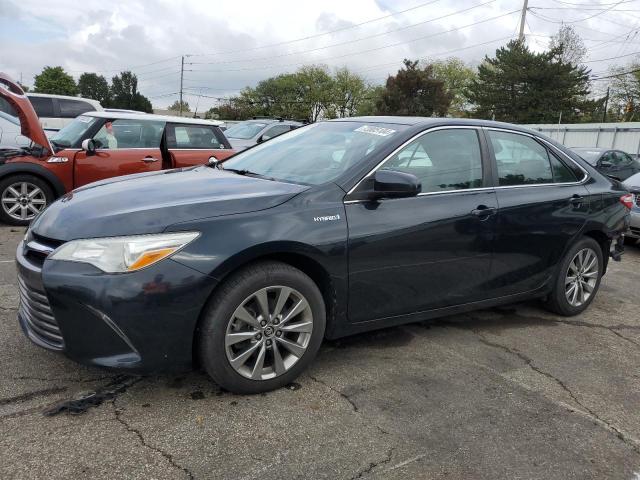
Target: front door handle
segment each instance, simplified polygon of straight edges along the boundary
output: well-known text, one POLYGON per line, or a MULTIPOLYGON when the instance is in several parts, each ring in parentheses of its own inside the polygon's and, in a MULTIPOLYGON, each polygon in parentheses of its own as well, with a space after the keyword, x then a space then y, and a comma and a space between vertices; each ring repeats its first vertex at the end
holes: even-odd
POLYGON ((483 220, 496 213, 497 209, 494 207, 489 207, 485 205, 479 205, 477 208, 471 211, 471 214, 478 217, 483 220))
POLYGON ((583 197, 577 194, 575 194, 570 198, 569 202, 573 205, 580 206, 584 201, 583 197))
POLYGON ((156 158, 151 156, 147 156, 142 159, 142 161, 146 163, 151 163, 156 162, 159 160, 156 158))

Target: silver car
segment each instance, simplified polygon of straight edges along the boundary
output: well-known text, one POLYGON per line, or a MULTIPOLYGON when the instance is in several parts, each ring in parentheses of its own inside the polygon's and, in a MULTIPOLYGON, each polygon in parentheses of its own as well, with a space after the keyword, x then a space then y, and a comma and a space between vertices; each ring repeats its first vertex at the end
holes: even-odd
POLYGON ((244 150, 264 141, 295 129, 303 125, 301 122, 291 120, 275 119, 268 118, 264 119, 255 118, 255 119, 244 121, 236 124, 228 128, 224 133, 231 144, 233 149, 237 152, 244 150))
POLYGON ((635 174, 624 181, 624 184, 634 196, 634 205, 631 211, 630 228, 630 232, 625 236, 628 238, 640 240, 640 172, 635 174))

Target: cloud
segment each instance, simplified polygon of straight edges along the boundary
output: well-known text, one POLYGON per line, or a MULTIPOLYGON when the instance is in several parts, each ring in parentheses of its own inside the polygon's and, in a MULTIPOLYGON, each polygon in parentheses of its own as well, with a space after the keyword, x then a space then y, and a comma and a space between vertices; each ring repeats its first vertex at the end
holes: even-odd
MULTIPOLYGON (((346 66, 365 75, 371 82, 380 82, 400 66, 403 58, 421 59, 456 56, 475 64, 505 41, 483 45, 488 41, 515 35, 520 12, 448 33, 443 32, 516 10, 519 6, 508 0, 441 0, 436 2, 424 0, 325 0, 321 2, 300 2, 281 0, 262 2, 243 0, 212 2, 204 0, 177 2, 170 0, 112 0, 108 1, 84 0, 79 9, 77 0, 5 0, 0 3, 0 69, 32 85, 34 76, 46 65, 60 65, 77 77, 84 71, 93 71, 110 77, 128 68, 138 75, 140 88, 158 106, 170 104, 178 97, 181 55, 194 55, 185 57, 184 84, 188 102, 196 103, 195 92, 214 97, 225 97, 270 76, 294 70, 305 63, 325 64, 331 69, 346 66), (417 6, 405 14, 388 16, 393 13, 417 6), (435 21, 429 21, 464 9, 470 9, 435 21), (350 28, 357 24, 386 16, 381 20, 350 28)), ((615 21, 631 27, 640 23, 628 16, 609 12, 605 15, 578 24, 580 34, 595 41, 608 39, 625 29, 602 20, 615 21)), ((558 24, 529 15, 527 33, 550 35, 558 29, 558 24)), ((584 12, 569 10, 544 10, 546 16, 557 20, 586 17, 584 12)), ((531 36, 529 42, 533 49, 543 48, 535 42, 547 43, 548 37, 531 36)), ((215 98, 201 98, 201 108, 215 104, 215 98)), ((536 6, 559 6, 551 0, 540 0, 536 6)), ((601 58, 606 50, 600 49, 592 58, 601 58)), ((606 64, 593 65, 594 70, 606 69, 606 64)))

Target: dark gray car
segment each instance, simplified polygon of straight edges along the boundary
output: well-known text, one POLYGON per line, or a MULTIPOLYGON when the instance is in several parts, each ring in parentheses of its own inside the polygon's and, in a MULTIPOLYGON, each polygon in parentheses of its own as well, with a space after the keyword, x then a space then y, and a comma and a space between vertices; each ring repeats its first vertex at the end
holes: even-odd
POLYGON ((295 129, 303 125, 303 123, 297 121, 280 119, 260 119, 256 118, 238 123, 228 128, 225 132, 225 136, 227 137, 233 148, 237 152, 244 150, 264 141, 295 129))
POLYGON ((581 147, 572 149, 585 160, 596 168, 600 172, 605 175, 616 178, 620 180, 624 180, 640 171, 640 164, 628 154, 620 150, 600 148, 592 148, 581 147))

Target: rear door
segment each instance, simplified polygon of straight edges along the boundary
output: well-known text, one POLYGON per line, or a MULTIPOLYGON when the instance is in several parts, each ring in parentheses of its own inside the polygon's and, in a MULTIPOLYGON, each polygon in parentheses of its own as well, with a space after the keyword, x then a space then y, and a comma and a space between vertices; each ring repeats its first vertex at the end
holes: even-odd
POLYGON ((224 160, 234 153, 230 145, 219 128, 211 125, 187 124, 171 123, 167 125, 166 140, 168 152, 172 163, 166 168, 178 168, 205 164, 211 156, 219 160, 224 160))
POLYGON ((568 244, 581 230, 588 216, 590 200, 588 190, 580 181, 587 176, 578 166, 531 135, 517 132, 488 128, 486 132, 490 149, 494 155, 498 209, 491 278, 492 282, 491 289, 495 291, 497 297, 535 290, 549 281, 568 244))
POLYGON ((635 163, 629 155, 624 152, 620 151, 614 151, 614 157, 616 158, 619 175, 617 175, 621 180, 625 180, 629 177, 633 175, 637 172, 637 168, 635 163))
POLYGON ((97 147, 95 155, 89 155, 84 151, 78 152, 75 157, 74 186, 78 187, 96 181, 117 176, 154 171, 162 169, 162 157, 160 144, 164 128, 164 122, 160 121, 137 119, 116 119, 106 121, 93 137, 97 147))
MULTIPOLYGON (((497 203, 488 167, 486 151, 480 130, 476 128, 449 127, 430 131, 419 136, 385 161, 379 168, 412 173, 422 182, 422 193, 415 197, 367 201, 344 201, 349 230, 349 318, 352 323, 407 314, 481 300, 491 295, 486 287, 489 276, 497 203)), ((373 172, 355 190, 371 181, 373 172)))

